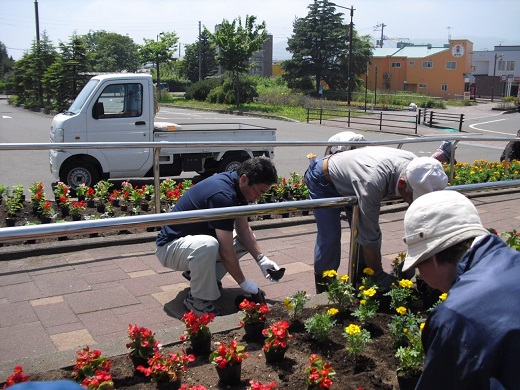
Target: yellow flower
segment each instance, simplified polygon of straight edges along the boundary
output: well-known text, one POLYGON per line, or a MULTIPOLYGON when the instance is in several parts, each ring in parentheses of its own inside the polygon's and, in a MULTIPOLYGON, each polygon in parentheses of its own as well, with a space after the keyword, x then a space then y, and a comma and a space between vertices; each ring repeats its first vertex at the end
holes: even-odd
POLYGON ((294 308, 294 307, 291 302, 291 299, 289 298, 285 298, 283 302, 285 307, 286 307, 287 310, 293 310, 294 308))
POLYGON ((345 281, 347 281, 349 279, 349 275, 347 274, 342 275, 339 279, 345 281))
POLYGON ((474 175, 475 173, 475 172, 473 169, 471 172, 470 170, 470 175, 474 175))
POLYGON ((447 293, 444 293, 440 295, 439 298, 439 299, 443 301, 446 300, 446 299, 448 295, 447 293))
POLYGON ((407 279, 403 279, 399 281, 399 286, 402 288, 412 288, 414 283, 407 279))
POLYGON ((393 263, 394 265, 398 265, 400 262, 399 258, 395 258, 393 261, 393 263))
POLYGON ((407 334, 408 332, 408 328, 404 328, 403 331, 403 333, 407 334))
POLYGON ((372 269, 368 267, 366 267, 365 269, 364 267, 363 273, 370 276, 374 275, 374 273, 373 269, 372 269))
POLYGON ((401 315, 405 315, 407 311, 407 309, 405 307, 401 306, 397 308, 396 307, 396 312, 401 315))
POLYGON ((365 287, 364 285, 360 285, 358 289, 361 291, 362 291, 366 288, 365 287))
POLYGON ((361 299, 363 300, 360 300, 359 304, 360 302, 360 305, 365 305, 366 304, 366 300, 365 299, 361 299))
POLYGON ((334 270, 327 270, 323 272, 323 277, 335 278, 337 276, 337 272, 334 270))
POLYGON ((423 331, 425 324, 423 321, 422 324, 421 322, 419 329, 420 327, 420 331, 423 331))
POLYGON ((361 333, 361 329, 358 325, 352 324, 349 325, 349 326, 345 328, 345 332, 349 335, 357 335, 355 334, 361 333))
POLYGON ((332 316, 336 315, 339 311, 339 310, 335 308, 331 308, 329 309, 328 309, 327 313, 331 316, 332 316))
POLYGON ((363 291, 363 295, 367 297, 373 297, 376 293, 376 289, 372 288, 368 288, 370 289, 363 291))

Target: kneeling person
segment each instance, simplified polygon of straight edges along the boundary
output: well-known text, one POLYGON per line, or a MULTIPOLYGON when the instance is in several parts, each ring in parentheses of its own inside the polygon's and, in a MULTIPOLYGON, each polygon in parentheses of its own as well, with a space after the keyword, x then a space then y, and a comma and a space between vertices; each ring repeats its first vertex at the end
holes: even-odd
MULTIPOLYGON (((279 266, 264 255, 250 227, 246 216, 229 219, 187 223, 164 226, 158 236, 156 242, 156 255, 163 266, 178 271, 190 271, 182 274, 190 280, 190 292, 184 302, 185 307, 199 315, 203 313, 219 313, 213 302, 220 297, 219 285, 221 280, 228 272, 246 293, 254 295, 259 293, 259 286, 244 276, 239 263, 239 258, 249 252, 257 262, 265 278, 274 281, 269 271, 279 270, 279 266)), ((175 205, 172 212, 219 208, 245 205, 258 199, 267 192, 278 179, 277 172, 270 159, 263 157, 256 157, 246 161, 234 172, 226 172, 214 175, 200 182, 188 190, 175 205)))

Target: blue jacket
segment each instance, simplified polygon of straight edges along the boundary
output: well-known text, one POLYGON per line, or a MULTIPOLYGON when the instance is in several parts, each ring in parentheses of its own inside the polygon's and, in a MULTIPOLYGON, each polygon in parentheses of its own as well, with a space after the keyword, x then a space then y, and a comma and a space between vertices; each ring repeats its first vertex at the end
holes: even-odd
POLYGON ((457 266, 457 277, 455 283, 450 290, 447 300, 433 310, 428 319, 422 334, 422 340, 426 356, 424 368, 417 389, 454 389, 458 390, 469 389, 474 390, 496 388, 489 383, 498 381, 507 389, 520 389, 520 252, 511 249, 497 236, 491 234, 485 236, 479 241, 462 257, 457 266))

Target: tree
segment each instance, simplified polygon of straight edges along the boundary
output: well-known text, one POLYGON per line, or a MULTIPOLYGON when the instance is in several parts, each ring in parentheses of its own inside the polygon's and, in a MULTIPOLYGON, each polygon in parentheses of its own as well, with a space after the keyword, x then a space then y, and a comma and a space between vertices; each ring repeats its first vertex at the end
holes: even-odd
POLYGON ((157 41, 144 38, 144 43, 139 50, 143 63, 152 62, 156 64, 157 80, 157 85, 160 85, 160 63, 170 62, 174 60, 173 56, 176 50, 178 39, 175 33, 165 33, 163 32, 158 35, 157 41))
POLYGON ((217 47, 217 62, 221 65, 224 70, 231 72, 236 90, 236 104, 238 108, 240 104, 239 87, 239 75, 246 72, 253 65, 249 64, 249 59, 252 55, 260 50, 267 37, 265 22, 256 25, 256 17, 252 16, 246 15, 244 27, 240 17, 231 23, 224 19, 214 35, 205 28, 209 35, 211 40, 217 47))
POLYGON ((90 77, 87 73, 91 68, 87 46, 83 38, 74 33, 67 44, 60 42, 59 46, 60 52, 59 56, 45 74, 43 82, 51 100, 53 109, 61 111, 67 108, 72 100, 76 98, 77 95, 89 79, 90 77))
POLYGON ((213 75, 217 72, 218 65, 216 59, 217 54, 214 45, 211 45, 209 33, 204 29, 196 43, 190 45, 186 45, 184 58, 182 62, 181 70, 182 74, 192 82, 196 82, 199 81, 199 52, 201 57, 200 66, 200 76, 201 80, 213 75))
POLYGON ((45 30, 39 42, 33 41, 30 52, 23 55, 22 58, 15 63, 13 80, 14 86, 14 92, 18 98, 18 102, 30 107, 43 107, 44 103, 43 101, 46 93, 42 80, 46 71, 56 59, 57 54, 45 30))
MULTIPOLYGON (((297 18, 293 23, 293 34, 288 41, 288 51, 292 53, 292 58, 281 63, 285 73, 283 77, 288 83, 291 88, 305 90, 312 84, 314 90, 318 93, 321 81, 325 81, 331 90, 345 89, 348 85, 348 63, 350 32, 350 26, 343 23, 343 13, 336 12, 336 6, 327 0, 316 0, 308 6, 309 12, 305 18, 297 18)), ((353 68, 352 75, 362 74, 371 55, 371 47, 368 37, 359 38, 353 30, 353 68)), ((354 82, 358 81, 354 78, 354 82)))
POLYGON ((139 46, 134 42, 132 38, 115 33, 109 33, 103 30, 91 31, 87 34, 83 36, 93 63, 92 70, 102 72, 119 72, 124 71, 135 72, 140 66, 139 53, 138 55, 139 46))
POLYGON ((0 79, 3 79, 8 72, 12 71, 15 62, 12 56, 8 56, 7 49, 4 43, 0 41, 0 79))

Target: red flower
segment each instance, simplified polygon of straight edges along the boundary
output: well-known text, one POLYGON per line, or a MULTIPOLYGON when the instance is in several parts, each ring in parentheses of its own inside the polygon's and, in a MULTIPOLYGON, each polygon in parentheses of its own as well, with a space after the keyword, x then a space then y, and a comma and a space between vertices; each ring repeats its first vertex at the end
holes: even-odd
POLYGON ((247 324, 258 322, 265 321, 266 316, 269 312, 268 306, 264 303, 256 303, 245 299, 239 304, 239 308, 245 315, 237 325, 241 327, 247 324))
POLYGON ((262 348, 265 352, 275 348, 281 350, 285 350, 288 346, 288 341, 294 337, 288 333, 289 323, 286 321, 280 321, 267 328, 262 330, 262 334, 267 337, 262 348))
POLYGON ((191 311, 184 314, 180 321, 185 322, 186 328, 183 334, 180 339, 185 341, 186 337, 190 337, 197 334, 200 332, 209 336, 210 332, 207 325, 215 318, 215 314, 211 313, 205 313, 200 316, 198 316, 191 311))
POLYGON ((224 368, 230 365, 240 364, 242 360, 249 357, 248 353, 244 352, 245 347, 238 344, 234 338, 228 345, 222 343, 218 346, 217 350, 212 352, 209 357, 210 361, 214 364, 219 368, 224 368))
POLYGON ((2 389, 5 389, 17 383, 25 382, 29 381, 29 380, 28 376, 24 376, 23 374, 23 370, 22 366, 18 365, 14 367, 14 373, 7 379, 2 389))

